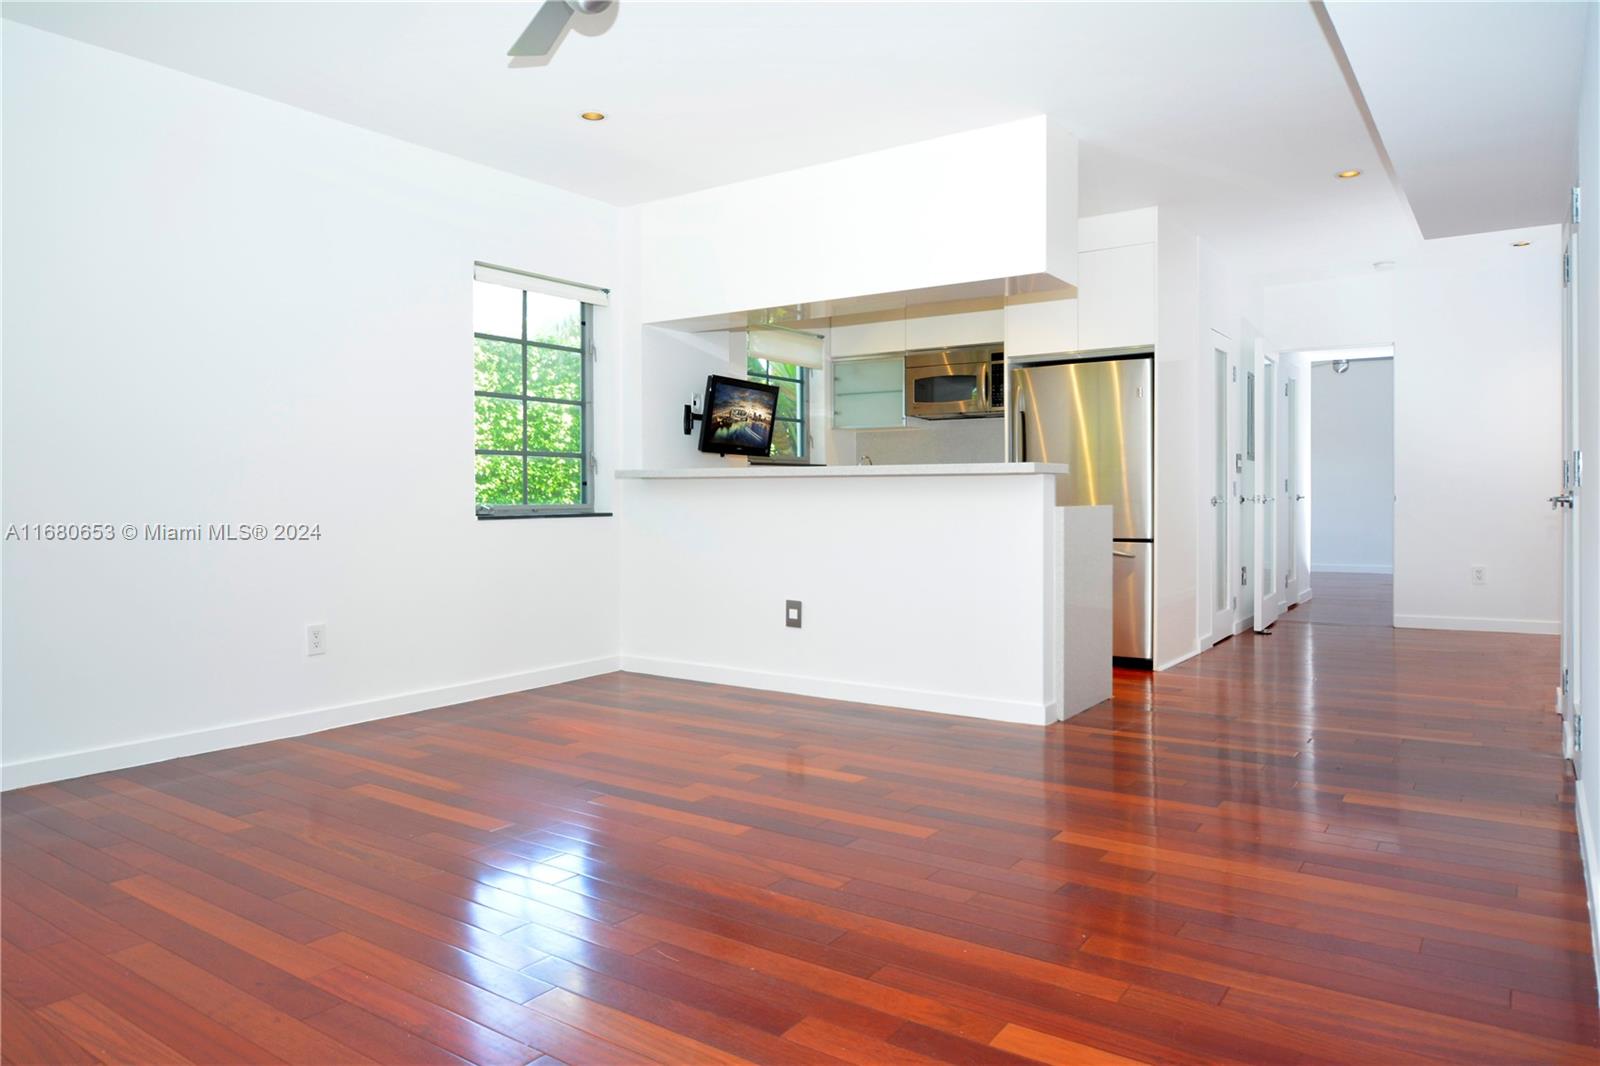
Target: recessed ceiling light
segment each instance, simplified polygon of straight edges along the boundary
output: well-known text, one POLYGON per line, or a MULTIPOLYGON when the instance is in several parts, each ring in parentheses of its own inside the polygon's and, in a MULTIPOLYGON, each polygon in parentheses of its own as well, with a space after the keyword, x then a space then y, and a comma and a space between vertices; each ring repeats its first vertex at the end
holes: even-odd
POLYGON ((1519 248, 1524 248, 1530 246, 1531 242, 1526 240, 1521 240, 1512 242, 1512 247, 1519 248))
POLYGON ((601 121, 606 118, 606 114, 596 111, 589 111, 581 113, 580 117, 586 121, 595 122, 601 121))
POLYGON ((1340 179, 1352 179, 1360 176, 1362 171, 1358 169, 1349 169, 1337 172, 1336 177, 1340 179))

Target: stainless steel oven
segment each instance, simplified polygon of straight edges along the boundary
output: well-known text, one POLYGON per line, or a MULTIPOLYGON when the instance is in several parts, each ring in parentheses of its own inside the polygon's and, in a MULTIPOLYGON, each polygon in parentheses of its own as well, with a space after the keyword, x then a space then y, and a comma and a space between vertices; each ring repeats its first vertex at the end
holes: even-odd
POLYGON ((907 415, 925 419, 997 416, 1004 414, 1004 353, 1000 345, 981 345, 907 352, 905 363, 905 402, 907 415))

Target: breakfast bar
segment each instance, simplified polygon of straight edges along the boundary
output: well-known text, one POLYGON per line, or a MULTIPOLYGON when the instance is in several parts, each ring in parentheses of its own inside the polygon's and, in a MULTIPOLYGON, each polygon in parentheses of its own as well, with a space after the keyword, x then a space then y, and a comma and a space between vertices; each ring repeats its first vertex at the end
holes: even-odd
POLYGON ((1111 508, 1058 505, 1058 481, 1069 468, 1044 462, 891 466, 726 465, 618 472, 621 526, 622 640, 623 667, 638 672, 1042 726, 1072 716, 1111 696, 1111 508))

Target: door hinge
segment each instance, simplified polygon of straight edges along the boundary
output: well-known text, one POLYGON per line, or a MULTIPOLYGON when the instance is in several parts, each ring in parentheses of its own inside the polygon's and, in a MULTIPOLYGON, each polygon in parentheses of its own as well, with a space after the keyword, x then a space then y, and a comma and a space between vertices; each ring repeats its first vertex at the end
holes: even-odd
POLYGON ((1573 745, 1574 751, 1578 751, 1582 749, 1582 727, 1583 717, 1581 714, 1573 715, 1572 726, 1573 745))
POLYGON ((1563 254, 1563 287, 1570 286, 1571 278, 1570 252, 1563 254))
POLYGON ((1240 585, 1242 587, 1247 585, 1247 568, 1242 566, 1240 567, 1240 585))
POLYGON ((1237 383, 1237 366, 1230 367, 1230 381, 1237 383))
POLYGON ((1289 395, 1289 386, 1287 382, 1284 385, 1284 396, 1286 399, 1289 395))
POLYGON ((1573 451, 1572 466, 1572 488, 1581 488, 1582 482, 1582 455, 1581 448, 1573 451))
POLYGON ((1564 667, 1562 671, 1561 682, 1561 691, 1564 696, 1570 693, 1570 669, 1564 667))
POLYGON ((1230 609, 1237 610, 1237 596, 1231 596, 1230 599, 1230 609))
POLYGON ((1581 223, 1581 187, 1573 187, 1571 191, 1571 223, 1576 224, 1581 223))

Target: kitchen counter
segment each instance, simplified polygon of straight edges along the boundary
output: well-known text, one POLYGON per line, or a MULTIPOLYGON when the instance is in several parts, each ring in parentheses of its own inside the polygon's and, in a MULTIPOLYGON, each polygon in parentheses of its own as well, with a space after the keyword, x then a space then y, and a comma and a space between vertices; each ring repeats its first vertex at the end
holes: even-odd
POLYGON ((712 466, 696 468, 622 470, 616 473, 617 478, 643 480, 674 479, 761 478, 895 477, 955 477, 972 476, 1064 475, 1070 472, 1067 464, 992 462, 994 463, 812 466, 797 464, 753 464, 746 466, 712 466))
POLYGON ((622 605, 622 667, 627 670, 867 704, 886 705, 1038 725, 1061 721, 1111 695, 1112 555, 1110 507, 1059 506, 1063 464, 958 464, 809 467, 757 465, 621 472, 617 485, 622 605), (800 625, 786 624, 788 601, 801 603, 800 625))

